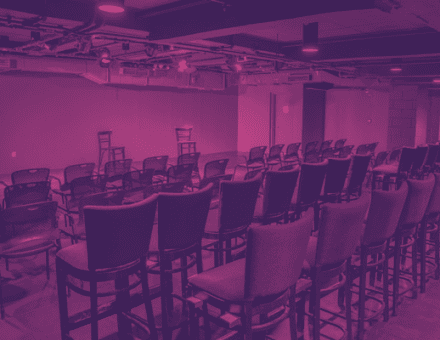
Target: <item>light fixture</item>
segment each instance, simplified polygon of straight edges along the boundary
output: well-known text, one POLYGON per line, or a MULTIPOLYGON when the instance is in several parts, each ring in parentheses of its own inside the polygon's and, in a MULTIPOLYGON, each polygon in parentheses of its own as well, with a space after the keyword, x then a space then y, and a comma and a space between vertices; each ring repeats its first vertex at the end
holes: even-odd
POLYGON ((102 11, 108 13, 121 13, 125 11, 124 2, 124 0, 100 0, 98 3, 98 9, 102 11))
POLYGON ((440 84, 440 78, 435 78, 434 80, 433 78, 433 83, 440 84))
POLYGON ((103 48, 105 49, 100 50, 99 55, 100 66, 104 68, 108 68, 111 62, 110 53, 110 52, 107 48, 103 48))
POLYGON ((401 68, 402 59, 400 58, 394 58, 390 60, 393 65, 390 67, 390 71, 394 73, 398 73, 402 72, 402 66, 401 68))
POLYGON ((302 51, 306 53, 313 53, 318 52, 319 48, 318 47, 318 22, 315 22, 307 24, 303 24, 303 42, 302 51))
POLYGON ((178 64, 178 70, 179 72, 183 72, 188 69, 188 67, 187 63, 185 59, 181 60, 178 64))

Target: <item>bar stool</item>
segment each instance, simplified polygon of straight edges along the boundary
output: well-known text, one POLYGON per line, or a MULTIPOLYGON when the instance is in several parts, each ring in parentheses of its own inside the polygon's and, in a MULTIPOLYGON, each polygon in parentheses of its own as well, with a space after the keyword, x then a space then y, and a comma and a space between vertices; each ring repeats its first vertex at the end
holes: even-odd
POLYGON ((98 173, 99 173, 104 157, 106 151, 108 155, 108 162, 115 160, 117 156, 121 156, 121 159, 125 159, 125 147, 116 147, 111 145, 111 137, 112 131, 99 131, 98 134, 99 152, 98 173))
POLYGON ((195 141, 191 141, 191 136, 192 128, 185 128, 181 127, 183 128, 176 128, 176 132, 178 151, 178 156, 179 156, 185 153, 196 153, 196 143, 195 141))

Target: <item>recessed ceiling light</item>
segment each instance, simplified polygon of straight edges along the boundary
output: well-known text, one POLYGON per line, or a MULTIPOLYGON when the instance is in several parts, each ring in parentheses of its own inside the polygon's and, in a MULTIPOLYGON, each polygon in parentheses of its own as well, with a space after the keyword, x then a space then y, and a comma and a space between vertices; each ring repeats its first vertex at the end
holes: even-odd
POLYGON ((101 11, 109 13, 121 13, 125 11, 124 4, 124 0, 102 0, 100 1, 99 2, 98 7, 101 11))
POLYGON ((439 83, 440 85, 440 78, 435 78, 434 80, 433 78, 433 83, 439 83))
POLYGON ((395 67, 391 67, 390 70, 392 72, 397 72, 395 73, 400 72, 402 71, 402 68, 398 66, 393 66, 395 67))
POLYGON ((316 47, 303 47, 302 50, 303 52, 310 53, 318 52, 319 49, 316 47))

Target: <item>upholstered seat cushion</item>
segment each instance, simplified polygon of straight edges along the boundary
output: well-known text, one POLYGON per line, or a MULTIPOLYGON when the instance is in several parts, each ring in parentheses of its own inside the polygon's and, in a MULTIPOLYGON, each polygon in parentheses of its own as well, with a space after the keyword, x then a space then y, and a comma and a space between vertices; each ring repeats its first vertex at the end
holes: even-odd
POLYGON ((397 173, 398 171, 398 164, 384 164, 373 168, 373 172, 381 172, 390 174, 397 173))
POLYGON ((79 243, 69 246, 60 250, 57 254, 57 258, 59 258, 71 266, 80 270, 86 271, 90 270, 88 268, 87 242, 79 242, 79 243))

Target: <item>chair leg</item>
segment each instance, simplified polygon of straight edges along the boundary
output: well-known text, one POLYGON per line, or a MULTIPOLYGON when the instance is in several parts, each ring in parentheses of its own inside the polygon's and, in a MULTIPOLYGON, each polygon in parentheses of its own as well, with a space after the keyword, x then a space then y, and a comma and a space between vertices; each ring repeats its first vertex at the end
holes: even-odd
POLYGON ((361 248, 361 260, 360 273, 359 296, 359 300, 358 323, 358 339, 363 340, 364 331, 365 309, 365 304, 366 282, 367 256, 366 247, 362 245, 361 248))
POLYGON ((203 308, 204 320, 203 319, 204 325, 204 339, 207 340, 211 340, 211 331, 209 317, 208 310, 208 306, 206 302, 204 300, 203 304, 203 308))
POLYGON ((289 303, 290 311, 290 336, 292 340, 297 340, 297 335, 296 308, 296 285, 290 289, 289 303))
POLYGON ((435 279, 438 280, 439 280, 440 276, 440 227, 435 233, 434 237, 435 237, 434 243, 435 245, 435 264, 436 262, 435 279))
POLYGON ((243 322, 245 336, 244 337, 245 340, 252 340, 252 302, 247 300, 244 304, 243 312, 244 324, 243 322))
MULTIPOLYGON (((370 274, 369 285, 373 287, 374 287, 376 279, 376 271, 377 271, 376 267, 375 267, 371 269, 370 274)), ((376 262, 378 258, 377 254, 371 255, 373 263, 374 262, 376 262)))
POLYGON ((421 293, 425 293, 426 285, 426 242, 427 232, 426 234, 427 220, 425 216, 421 224, 420 235, 421 240, 420 244, 421 248, 420 250, 421 256, 421 278, 420 291, 421 293))
POLYGON ((345 308, 346 308, 347 331, 348 340, 352 340, 352 328, 351 309, 352 304, 351 300, 352 296, 351 295, 351 269, 352 271, 351 264, 351 256, 347 261, 346 273, 345 294, 346 304, 345 308))
POLYGON ((226 248, 229 249, 225 252, 226 254, 225 253, 226 260, 226 264, 232 262, 232 250, 230 250, 231 246, 232 246, 230 237, 229 239, 226 240, 226 248))
MULTIPOLYGON (((158 340, 158 335, 157 330, 155 326, 155 322, 152 305, 150 295, 148 280, 148 273, 145 266, 141 266, 141 275, 143 295, 145 308, 146 309, 147 319, 149 325, 150 335, 150 339, 154 340, 158 340)), ((143 259, 141 263, 145 264, 147 260, 143 259)))
POLYGON ((6 270, 9 271, 9 262, 8 258, 5 258, 5 262, 6 270))
POLYGON ((69 326, 68 313, 67 294, 66 292, 67 284, 66 282, 67 276, 63 269, 64 266, 62 261, 57 258, 56 261, 56 265, 57 287, 59 304, 61 336, 62 340, 66 339, 69 335, 69 326))
POLYGON ((49 250, 46 250, 46 270, 47 280, 50 280, 50 273, 49 258, 49 250))
POLYGON ((95 280, 91 280, 90 283, 90 291, 91 313, 91 339, 93 340, 97 340, 99 339, 98 334, 98 307, 97 286, 97 281, 95 280))
POLYGON ((385 258, 383 264, 383 290, 384 310, 384 321, 387 322, 389 318, 389 299, 388 294, 389 296, 388 287, 388 258, 387 254, 388 254, 389 245, 390 241, 388 239, 387 244, 384 256, 385 258))
POLYGON ((320 296, 319 273, 319 268, 315 268, 315 273, 312 285, 309 306, 309 310, 313 317, 313 340, 320 340, 320 296))
POLYGON ((172 268, 172 264, 170 260, 165 259, 161 259, 161 272, 160 276, 161 288, 162 292, 161 293, 162 320, 162 332, 164 340, 171 340, 172 336, 172 330, 168 327, 169 321, 169 317, 173 312, 172 289, 172 274, 164 272, 165 270, 169 270, 172 268))
POLYGON ((2 282, 1 272, 0 274, 0 311, 1 319, 3 320, 5 318, 5 314, 3 300, 2 282))
MULTIPOLYGON (((412 249, 412 277, 414 284, 414 286, 412 292, 412 298, 417 299, 418 288, 417 284, 418 278, 417 266, 418 262, 417 245, 417 239, 413 242, 412 249)), ((417 231, 413 237, 417 238, 417 231)))
MULTIPOLYGON (((130 295, 129 291, 124 291, 126 292, 121 292, 116 295, 116 298, 118 306, 117 320, 118 328, 118 334, 121 339, 127 337, 127 334, 131 333, 132 328, 131 327, 131 323, 123 316, 122 312, 130 312, 130 306, 126 304, 130 299, 130 295)), ((120 290, 125 288, 129 286, 129 280, 128 276, 118 277, 115 281, 115 286, 116 290, 120 290)))
POLYGON ((393 279, 393 311, 392 315, 397 317, 397 302, 399 295, 399 287, 400 265, 400 256, 401 248, 400 250, 401 241, 401 237, 400 232, 396 231, 395 239, 394 252, 394 258, 393 279))

